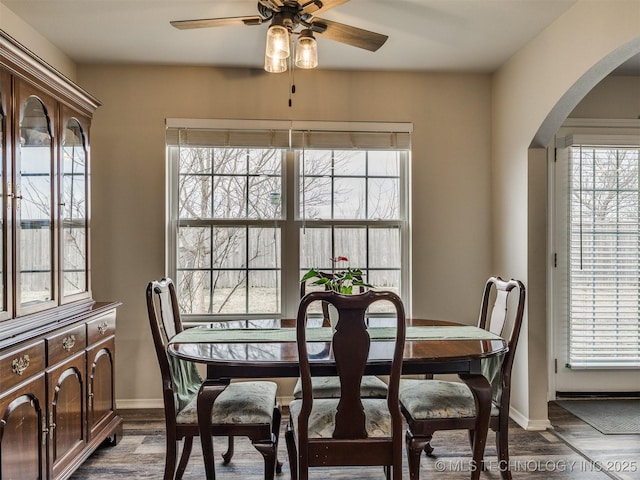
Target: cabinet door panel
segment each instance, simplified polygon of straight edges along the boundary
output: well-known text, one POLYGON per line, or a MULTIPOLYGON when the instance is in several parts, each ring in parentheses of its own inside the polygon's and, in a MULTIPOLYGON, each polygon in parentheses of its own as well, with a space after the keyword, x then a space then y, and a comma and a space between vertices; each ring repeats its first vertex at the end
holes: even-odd
POLYGON ((85 418, 85 385, 84 381, 85 359, 85 352, 78 355, 47 372, 47 376, 49 400, 49 415, 48 415, 50 442, 49 452, 50 468, 53 477, 57 477, 60 473, 86 445, 85 418))
POLYGON ((0 477, 4 480, 40 480, 46 478, 44 450, 46 439, 43 435, 43 426, 45 418, 45 385, 44 374, 42 373, 22 386, 0 397, 0 477))
POLYGON ((88 390, 89 394, 88 409, 89 439, 91 440, 116 416, 115 405, 114 382, 114 369, 115 337, 111 337, 106 340, 92 347, 88 351, 88 390))
POLYGON ((63 129, 60 156, 60 216, 61 228, 60 245, 61 277, 60 281, 61 291, 61 302, 65 303, 88 297, 90 292, 89 278, 89 231, 88 227, 89 209, 89 165, 88 138, 89 120, 66 106, 61 108, 63 129))
POLYGON ((11 258, 11 242, 7 242, 8 236, 9 217, 11 205, 7 194, 10 187, 11 172, 10 168, 11 148, 10 138, 11 134, 10 110, 11 106, 10 97, 10 75, 6 72, 0 70, 0 196, 0 321, 10 317, 12 312, 11 294, 7 280, 8 268, 7 259, 11 258))
POLYGON ((55 297, 57 290, 56 280, 54 273, 57 267, 55 253, 57 240, 53 233, 54 217, 56 213, 53 200, 55 191, 54 178, 55 127, 54 120, 57 115, 56 103, 24 82, 16 82, 18 91, 19 107, 17 128, 19 133, 19 144, 16 149, 14 214, 16 218, 16 237, 18 241, 16 245, 17 291, 17 305, 20 315, 53 307, 57 304, 55 297))

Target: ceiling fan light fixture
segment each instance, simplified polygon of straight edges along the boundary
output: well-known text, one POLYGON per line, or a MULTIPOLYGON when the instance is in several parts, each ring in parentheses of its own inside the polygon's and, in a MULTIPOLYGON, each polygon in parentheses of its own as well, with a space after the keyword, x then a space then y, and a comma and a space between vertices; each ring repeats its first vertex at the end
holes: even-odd
POLYGON ((275 23, 269 27, 267 32, 265 56, 268 58, 280 58, 287 59, 290 55, 290 48, 289 31, 285 26, 275 23))
POLYGON ((318 64, 318 57, 317 42, 311 29, 303 29, 300 33, 296 44, 295 55, 295 64, 297 68, 308 69, 316 68, 318 64))
POLYGON ((321 35, 327 39, 373 52, 377 51, 387 40, 388 36, 341 23, 316 17, 316 15, 343 4, 350 0, 258 0, 257 6, 259 14, 233 17, 204 18, 189 20, 176 20, 169 23, 174 27, 180 29, 190 29, 228 26, 232 25, 255 26, 270 21, 266 37, 264 69, 269 72, 284 72, 290 67, 310 69, 318 66, 318 51, 314 34, 321 35), (297 53, 292 52, 292 35, 299 35, 295 48, 297 53))

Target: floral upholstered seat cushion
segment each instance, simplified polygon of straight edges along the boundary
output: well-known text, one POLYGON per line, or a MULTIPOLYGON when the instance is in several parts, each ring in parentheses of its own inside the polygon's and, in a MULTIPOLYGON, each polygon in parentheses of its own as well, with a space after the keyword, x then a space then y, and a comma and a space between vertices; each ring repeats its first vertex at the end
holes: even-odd
MULTIPOLYGON (((329 376, 325 377, 312 377, 312 386, 314 398, 339 398, 341 390, 339 377, 335 376, 329 376)), ((364 398, 386 398, 388 387, 386 383, 378 377, 372 375, 362 377, 361 390, 361 396, 364 398)), ((302 399, 302 388, 300 379, 298 379, 293 392, 294 399, 302 399)))
MULTIPOLYGON (((276 399, 277 383, 268 381, 252 381, 248 382, 231 382, 215 400, 212 409, 212 424, 271 424, 273 417, 273 412, 276 399)), ((197 394, 191 400, 178 414, 176 418, 178 424, 197 424, 197 394)))
MULTIPOLYGON (((471 391, 464 383, 438 380, 425 380, 401 379, 400 384, 399 400, 411 417, 417 420, 444 418, 468 418, 476 416, 475 400, 471 391)), ((492 403, 491 415, 496 416, 499 412, 498 406, 492 403)))
MULTIPOLYGON (((336 410, 339 400, 338 398, 320 398, 314 400, 308 426, 309 438, 332 438, 335 426, 335 420, 336 410)), ((365 428, 369 437, 391 437, 392 430, 391 425, 391 417, 387 405, 387 399, 362 399, 366 420, 365 428)), ((298 424, 298 420, 302 405, 302 400, 293 400, 289 406, 290 413, 293 425, 297 428, 298 424)))

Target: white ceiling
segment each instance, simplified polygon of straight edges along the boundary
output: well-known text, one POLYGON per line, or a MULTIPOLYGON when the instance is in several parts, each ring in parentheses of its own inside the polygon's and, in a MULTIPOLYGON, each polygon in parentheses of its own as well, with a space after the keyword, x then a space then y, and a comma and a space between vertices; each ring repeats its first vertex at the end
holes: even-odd
MULTIPOLYGON (((332 69, 449 71, 492 72, 573 5, 576 0, 352 0, 319 15, 324 18, 388 35, 389 39, 381 49, 374 53, 318 37, 320 68, 332 69)), ((191 30, 178 30, 169 25, 170 20, 257 15, 257 0, 0 0, 9 9, 49 40, 77 63, 135 63, 185 65, 208 65, 262 68, 267 25, 251 26, 232 26, 191 30)))
MULTIPOLYGON (((388 35, 390 39, 376 52, 371 52, 318 37, 320 68, 327 69, 447 71, 492 72, 573 5, 576 0, 351 0, 323 13, 320 17, 388 35)), ((262 68, 267 25, 251 26, 232 26, 191 30, 176 30, 168 22, 174 20, 253 15, 257 14, 257 0, 0 0, 3 4, 50 41, 77 63, 124 63, 220 66, 262 68)), ((640 75, 640 56, 616 73, 640 75)))

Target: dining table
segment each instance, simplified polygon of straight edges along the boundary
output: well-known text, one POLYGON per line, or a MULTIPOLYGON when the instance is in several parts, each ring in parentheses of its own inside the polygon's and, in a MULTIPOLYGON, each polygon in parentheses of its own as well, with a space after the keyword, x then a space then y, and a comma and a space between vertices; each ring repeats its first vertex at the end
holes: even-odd
MULTIPOLYGON (((197 403, 199 428, 207 480, 215 479, 213 444, 211 433, 211 409, 216 398, 232 380, 243 379, 299 377, 299 370, 295 320, 284 319, 280 320, 266 319, 246 322, 251 328, 229 328, 229 324, 221 321, 183 330, 172 338, 167 351, 173 360, 194 362, 206 365, 206 378, 199 389, 197 403)), ((492 380, 498 376, 502 357, 508 350, 507 342, 499 336, 478 327, 442 320, 408 319, 402 369, 403 375, 457 374, 469 387, 476 399, 477 417, 473 440, 473 465, 481 466, 488 430, 492 400, 492 380)), ((395 335, 393 327, 377 326, 385 323, 371 321, 368 330, 371 340, 365 375, 389 375, 395 335)), ((328 327, 307 329, 307 343, 310 354, 312 376, 337 375, 331 348, 332 330, 328 327)), ((471 468, 471 480, 478 480, 481 468, 471 468)))

